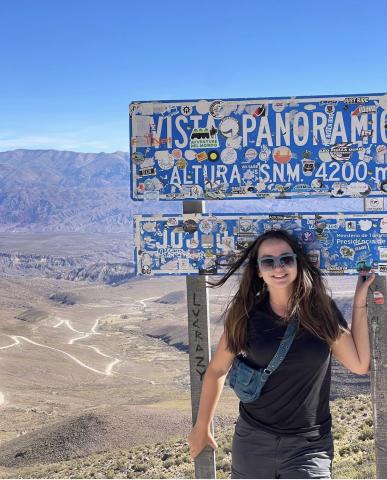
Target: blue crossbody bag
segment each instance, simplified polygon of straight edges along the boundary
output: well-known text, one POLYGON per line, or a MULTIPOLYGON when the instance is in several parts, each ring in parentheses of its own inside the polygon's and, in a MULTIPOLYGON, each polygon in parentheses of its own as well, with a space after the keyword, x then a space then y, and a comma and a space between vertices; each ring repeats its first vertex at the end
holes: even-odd
POLYGON ((292 343, 298 328, 298 321, 294 321, 289 323, 278 349, 276 353, 266 368, 255 369, 245 363, 240 355, 235 357, 229 373, 229 382, 230 386, 243 403, 250 403, 259 398, 263 387, 270 375, 277 369, 284 359, 292 343))

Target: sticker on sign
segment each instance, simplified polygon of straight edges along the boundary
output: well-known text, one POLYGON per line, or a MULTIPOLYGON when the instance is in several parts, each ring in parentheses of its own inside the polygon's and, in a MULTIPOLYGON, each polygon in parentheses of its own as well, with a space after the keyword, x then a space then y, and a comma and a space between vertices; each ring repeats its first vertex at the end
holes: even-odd
POLYGON ((376 198, 372 197, 370 198, 366 198, 365 201, 365 210, 368 211, 384 211, 384 199, 382 198, 376 198))

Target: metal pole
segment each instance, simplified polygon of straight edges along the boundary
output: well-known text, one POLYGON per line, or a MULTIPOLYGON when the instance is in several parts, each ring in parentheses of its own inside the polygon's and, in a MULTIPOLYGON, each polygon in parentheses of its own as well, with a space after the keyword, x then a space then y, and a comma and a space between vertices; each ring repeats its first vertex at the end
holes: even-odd
POLYGON ((376 466, 376 478, 383 479, 387 479, 387 277, 377 276, 374 282, 375 291, 380 293, 384 298, 384 304, 379 304, 375 303, 375 292, 370 292, 368 302, 368 316, 370 323, 371 365, 371 394, 373 413, 375 444, 376 466))
MULTIPOLYGON (((188 320, 189 354, 190 371, 192 418, 192 423, 195 425, 197 417, 203 378, 211 357, 209 319, 209 304, 206 286, 206 276, 186 276, 188 320)), ((215 450, 208 445, 204 449, 195 459, 195 478, 216 478, 215 450)), ((183 213, 204 213, 204 201, 183 201, 183 213)), ((210 427, 212 435, 214 434, 214 426, 212 420, 210 427)))
MULTIPOLYGON (((371 351, 371 398, 373 413, 376 465, 376 478, 382 479, 387 478, 387 277, 383 276, 377 276, 368 294, 368 316, 370 324, 369 330, 371 351), (376 303, 378 295, 379 297, 378 303, 376 303), (382 297, 384 301, 382 304, 382 297)), ((363 211, 367 212, 367 203, 365 198, 363 201, 363 211)))

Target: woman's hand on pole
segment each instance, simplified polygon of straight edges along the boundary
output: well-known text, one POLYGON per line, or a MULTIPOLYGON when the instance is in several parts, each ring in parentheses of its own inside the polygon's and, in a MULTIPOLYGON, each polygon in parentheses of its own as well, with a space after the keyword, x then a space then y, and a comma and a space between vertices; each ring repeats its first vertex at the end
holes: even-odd
POLYGON ((355 308, 362 308, 366 306, 367 300, 367 295, 370 285, 374 282, 376 275, 372 271, 369 275, 368 272, 360 272, 358 277, 353 304, 355 308))
POLYGON ((210 428, 196 424, 190 433, 188 437, 189 448, 191 457, 194 460, 202 451, 209 444, 214 450, 218 448, 218 446, 211 433, 210 428))

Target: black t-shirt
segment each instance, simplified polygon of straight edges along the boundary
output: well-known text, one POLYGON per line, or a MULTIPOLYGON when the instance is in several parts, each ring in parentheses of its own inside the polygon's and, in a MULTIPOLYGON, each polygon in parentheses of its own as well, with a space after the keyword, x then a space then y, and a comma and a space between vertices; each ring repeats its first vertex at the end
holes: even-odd
MULTIPOLYGON (((264 386, 260 397, 252 403, 239 403, 239 413, 248 423, 261 429, 277 435, 295 435, 312 436, 327 433, 331 428, 331 417, 329 405, 331 376, 331 349, 327 342, 312 334, 300 326, 289 350, 285 358, 278 368, 268 379, 264 386)), ((275 314, 272 310, 267 296, 252 312, 248 321, 248 346, 244 360, 249 365, 256 368, 266 367, 276 352, 286 329, 286 325, 282 318, 275 314)), ((338 322, 347 328, 347 323, 332 299, 333 308, 338 322)))

